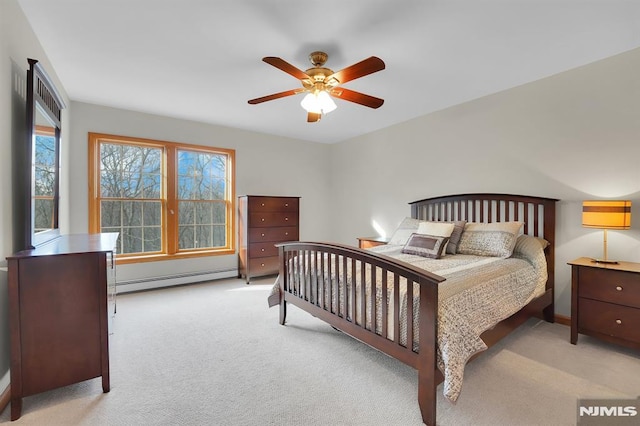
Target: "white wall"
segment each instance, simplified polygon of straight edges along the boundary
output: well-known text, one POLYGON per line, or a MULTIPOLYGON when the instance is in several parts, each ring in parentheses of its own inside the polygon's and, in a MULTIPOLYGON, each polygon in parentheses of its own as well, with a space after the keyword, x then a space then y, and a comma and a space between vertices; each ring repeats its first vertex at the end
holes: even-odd
MULTIPOLYGON (((330 195, 328 191, 329 151, 326 145, 283 138, 212 125, 77 102, 73 102, 71 108, 73 115, 70 157, 70 190, 73 209, 70 213, 71 232, 88 232, 88 203, 87 184, 88 132, 96 132, 236 149, 236 195, 269 195, 300 196, 300 239, 316 240, 325 238, 329 231, 328 215, 324 214, 330 195)), ((179 274, 237 269, 237 255, 231 255, 144 263, 132 265, 119 265, 118 270, 118 281, 122 283, 120 290, 126 289, 126 281, 159 278, 163 278, 163 282, 173 282, 164 278, 179 274)))
MULTIPOLYGON (((25 125, 26 95, 26 72, 28 68, 27 58, 34 58, 40 61, 58 89, 64 100, 68 104, 67 96, 44 52, 16 0, 0 0, 0 200, 0 266, 6 266, 5 258, 13 253, 14 232, 21 232, 14 229, 13 194, 13 177, 12 163, 14 143, 22 143, 23 129, 25 125)), ((7 276, 6 272, 0 270, 0 392, 4 391, 7 384, 9 364, 9 350, 7 276)), ((61 196, 66 197, 66 174, 61 175, 61 196)), ((69 120, 68 111, 63 111, 63 128, 69 120)), ((68 211, 68 205, 61 201, 61 210, 68 211)), ((62 145, 65 146, 69 142, 63 133, 62 145)), ((67 221, 61 220, 61 228, 66 225, 67 221)))
POLYGON ((514 193, 558 198, 556 268, 556 313, 570 316, 570 267, 565 263, 580 256, 602 257, 602 231, 581 228, 581 200, 596 198, 632 199, 632 230, 609 232, 609 258, 640 262, 640 77, 640 48, 626 53, 541 80, 428 115, 332 146, 331 192, 337 196, 330 202, 339 207, 333 214, 332 239, 351 244, 357 236, 377 235, 371 223, 374 219, 389 235, 403 217, 411 215, 408 202, 439 195, 476 192, 514 193))

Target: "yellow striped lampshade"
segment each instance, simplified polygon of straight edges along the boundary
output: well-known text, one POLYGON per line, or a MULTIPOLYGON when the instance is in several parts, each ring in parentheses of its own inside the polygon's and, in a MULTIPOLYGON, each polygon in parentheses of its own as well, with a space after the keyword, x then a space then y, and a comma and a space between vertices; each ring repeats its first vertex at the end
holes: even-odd
POLYGON ((591 200, 593 201, 583 201, 582 223, 583 227, 605 229, 613 229, 624 230, 630 228, 631 216, 631 201, 591 200))

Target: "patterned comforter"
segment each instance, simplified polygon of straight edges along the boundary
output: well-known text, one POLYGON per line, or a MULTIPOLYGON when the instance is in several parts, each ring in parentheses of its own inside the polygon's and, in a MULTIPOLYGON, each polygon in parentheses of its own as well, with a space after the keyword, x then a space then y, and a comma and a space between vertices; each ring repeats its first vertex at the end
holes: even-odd
MULTIPOLYGON (((454 403, 460 394, 465 366, 470 357, 488 348, 479 335, 519 310, 534 298, 544 293, 547 276, 546 261, 542 247, 536 240, 527 240, 525 244, 519 241, 512 256, 506 259, 471 255, 449 255, 437 260, 401 253, 402 245, 388 245, 375 247, 369 250, 393 257, 446 278, 439 286, 437 363, 444 376, 443 395, 454 403)), ((413 327, 418 337, 418 286, 414 285, 414 310, 413 327)), ((270 307, 276 305, 279 299, 279 288, 277 280, 269 300, 270 307)), ((406 328, 406 293, 400 315, 404 320, 400 332, 401 339, 406 328)), ((381 329, 380 309, 376 309, 376 331, 381 329)), ((389 338, 393 339, 393 330, 389 330, 389 338)), ((382 298, 378 294, 376 298, 379 304, 382 298)), ((360 319, 359 309, 355 317, 360 319)), ((367 328, 371 329, 372 324, 368 323, 367 328)), ((417 341, 413 346, 417 350, 417 341)), ((366 317, 371 318, 368 311, 366 317)))

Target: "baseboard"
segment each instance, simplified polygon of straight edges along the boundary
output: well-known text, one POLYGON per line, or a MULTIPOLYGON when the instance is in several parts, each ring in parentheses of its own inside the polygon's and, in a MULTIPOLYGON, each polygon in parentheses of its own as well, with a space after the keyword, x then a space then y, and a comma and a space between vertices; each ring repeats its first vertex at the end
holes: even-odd
POLYGON ((555 322, 562 325, 570 326, 571 324, 571 318, 566 316, 556 314, 554 320, 555 318, 555 322))
POLYGON ((0 415, 8 405, 10 401, 11 397, 10 386, 10 371, 7 371, 5 375, 0 380, 0 389, 5 389, 0 395, 0 415))
POLYGON ((234 277, 238 277, 238 270, 234 268, 225 270, 199 272, 153 277, 136 280, 117 281, 117 294, 174 286, 201 282, 234 277))

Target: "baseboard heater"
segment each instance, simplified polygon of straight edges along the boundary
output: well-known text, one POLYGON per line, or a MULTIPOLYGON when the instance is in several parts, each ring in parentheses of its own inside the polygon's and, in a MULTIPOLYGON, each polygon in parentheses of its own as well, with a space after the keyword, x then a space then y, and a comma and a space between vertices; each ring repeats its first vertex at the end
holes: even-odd
POLYGON ((237 267, 230 269, 211 271, 204 271, 189 273, 176 274, 164 276, 150 277, 142 279, 117 281, 117 294, 172 286, 189 284, 226 278, 237 277, 238 273, 237 267))

